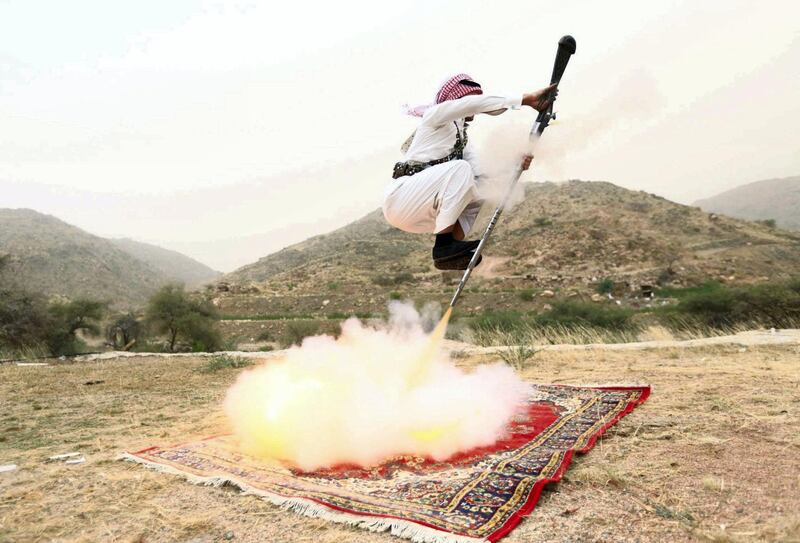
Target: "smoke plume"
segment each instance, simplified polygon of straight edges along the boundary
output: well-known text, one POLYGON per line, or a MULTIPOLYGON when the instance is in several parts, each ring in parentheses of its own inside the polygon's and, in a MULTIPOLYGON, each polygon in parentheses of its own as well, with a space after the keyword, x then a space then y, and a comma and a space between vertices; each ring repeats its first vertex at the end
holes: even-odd
POLYGON ((502 364, 479 366, 469 373, 457 368, 442 349, 436 349, 430 360, 424 361, 424 378, 416 379, 414 374, 420 368, 419 359, 428 349, 430 339, 423 329, 423 319, 409 304, 390 305, 390 322, 382 327, 370 327, 353 318, 343 323, 341 337, 321 336, 306 338, 300 346, 289 349, 281 359, 271 360, 256 368, 242 373, 227 393, 225 411, 243 452, 256 456, 287 461, 306 471, 344 463, 371 466, 398 454, 414 454, 443 460, 458 452, 492 444, 500 437, 506 424, 522 403, 527 387, 510 368, 502 364))
MULTIPOLYGON (((593 103, 584 105, 582 111, 565 102, 565 113, 552 122, 540 141, 532 142, 528 137, 536 114, 522 115, 518 112, 509 112, 492 121, 493 128, 484 135, 472 139, 479 141, 478 150, 483 177, 482 190, 486 199, 493 204, 498 203, 504 194, 515 168, 525 154, 533 154, 535 158, 532 167, 539 173, 555 179, 563 178, 568 159, 575 156, 598 142, 608 140, 618 130, 624 131, 652 120, 664 108, 665 100, 659 91, 655 79, 645 70, 633 70, 620 76, 609 93, 597 96, 593 103)), ((519 202, 523 195, 521 186, 511 201, 512 205, 519 202)), ((558 99, 554 110, 560 111, 558 99)))

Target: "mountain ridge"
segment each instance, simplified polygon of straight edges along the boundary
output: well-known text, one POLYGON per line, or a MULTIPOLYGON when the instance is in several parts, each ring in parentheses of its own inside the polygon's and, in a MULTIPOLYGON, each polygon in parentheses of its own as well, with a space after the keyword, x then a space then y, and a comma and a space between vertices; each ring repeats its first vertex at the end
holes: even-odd
POLYGON ((136 258, 147 263, 170 280, 183 283, 188 287, 196 287, 219 277, 223 274, 194 259, 179 252, 156 245, 128 238, 108 238, 114 245, 136 258))
POLYGON ((14 287, 51 297, 86 298, 108 301, 113 307, 131 309, 142 306, 150 295, 163 285, 176 280, 150 263, 134 256, 113 241, 87 232, 56 217, 26 208, 0 208, 0 254, 8 256, 8 263, 0 279, 14 287))
POLYGON ((800 230, 800 176, 793 176, 756 181, 738 186, 708 198, 697 200, 693 204, 708 211, 725 214, 737 218, 752 220, 774 220, 779 227, 794 230, 800 230))

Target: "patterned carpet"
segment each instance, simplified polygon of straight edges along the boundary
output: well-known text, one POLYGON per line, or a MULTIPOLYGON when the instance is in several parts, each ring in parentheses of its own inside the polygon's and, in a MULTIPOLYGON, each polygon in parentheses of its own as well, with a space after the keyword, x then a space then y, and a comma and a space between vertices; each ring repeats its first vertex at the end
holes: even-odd
POLYGON ((392 534, 422 543, 494 542, 506 535, 534 508, 544 485, 559 480, 569 464, 574 452, 588 452, 602 433, 649 397, 650 387, 585 387, 533 385, 525 413, 509 423, 507 436, 492 446, 465 452, 442 463, 415 456, 400 456, 371 469, 347 466, 307 473, 239 454, 230 436, 221 436, 165 448, 154 447, 122 456, 158 470, 182 476, 197 484, 216 485, 230 483, 279 505, 301 513, 376 531, 390 530, 392 534))

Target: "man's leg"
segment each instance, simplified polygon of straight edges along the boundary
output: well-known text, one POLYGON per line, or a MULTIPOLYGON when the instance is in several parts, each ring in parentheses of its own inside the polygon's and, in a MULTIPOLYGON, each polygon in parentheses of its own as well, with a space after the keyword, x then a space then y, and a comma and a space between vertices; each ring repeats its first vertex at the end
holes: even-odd
POLYGON ((477 206, 478 194, 471 166, 466 161, 457 160, 431 167, 413 176, 399 180, 399 186, 391 190, 384 199, 383 212, 388 223, 404 231, 415 233, 434 232, 437 239, 432 252, 436 267, 442 269, 464 269, 479 241, 463 241, 476 215, 471 208, 477 206))
POLYGON ((439 233, 442 234, 450 233, 454 239, 460 241, 464 239, 465 235, 461 226, 459 222, 456 223, 448 227, 439 233))
POLYGON ((443 225, 437 232, 436 240, 432 253, 435 267, 439 269, 451 269, 458 270, 465 269, 480 241, 463 241, 468 230, 474 222, 480 207, 479 197, 476 183, 471 166, 465 161, 459 160, 448 163, 447 180, 439 197, 439 204, 436 220, 437 227, 443 225))

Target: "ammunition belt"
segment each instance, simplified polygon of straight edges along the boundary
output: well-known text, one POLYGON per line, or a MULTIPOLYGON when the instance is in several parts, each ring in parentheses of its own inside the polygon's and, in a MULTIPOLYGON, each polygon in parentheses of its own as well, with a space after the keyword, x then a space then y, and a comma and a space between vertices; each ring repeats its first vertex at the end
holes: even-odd
POLYGON ((394 166, 392 177, 395 179, 405 176, 413 175, 422 171, 432 166, 450 161, 463 159, 463 152, 467 142, 466 125, 464 126, 463 139, 456 123, 456 141, 453 150, 447 156, 427 162, 415 162, 411 163, 403 162, 397 162, 394 166))

